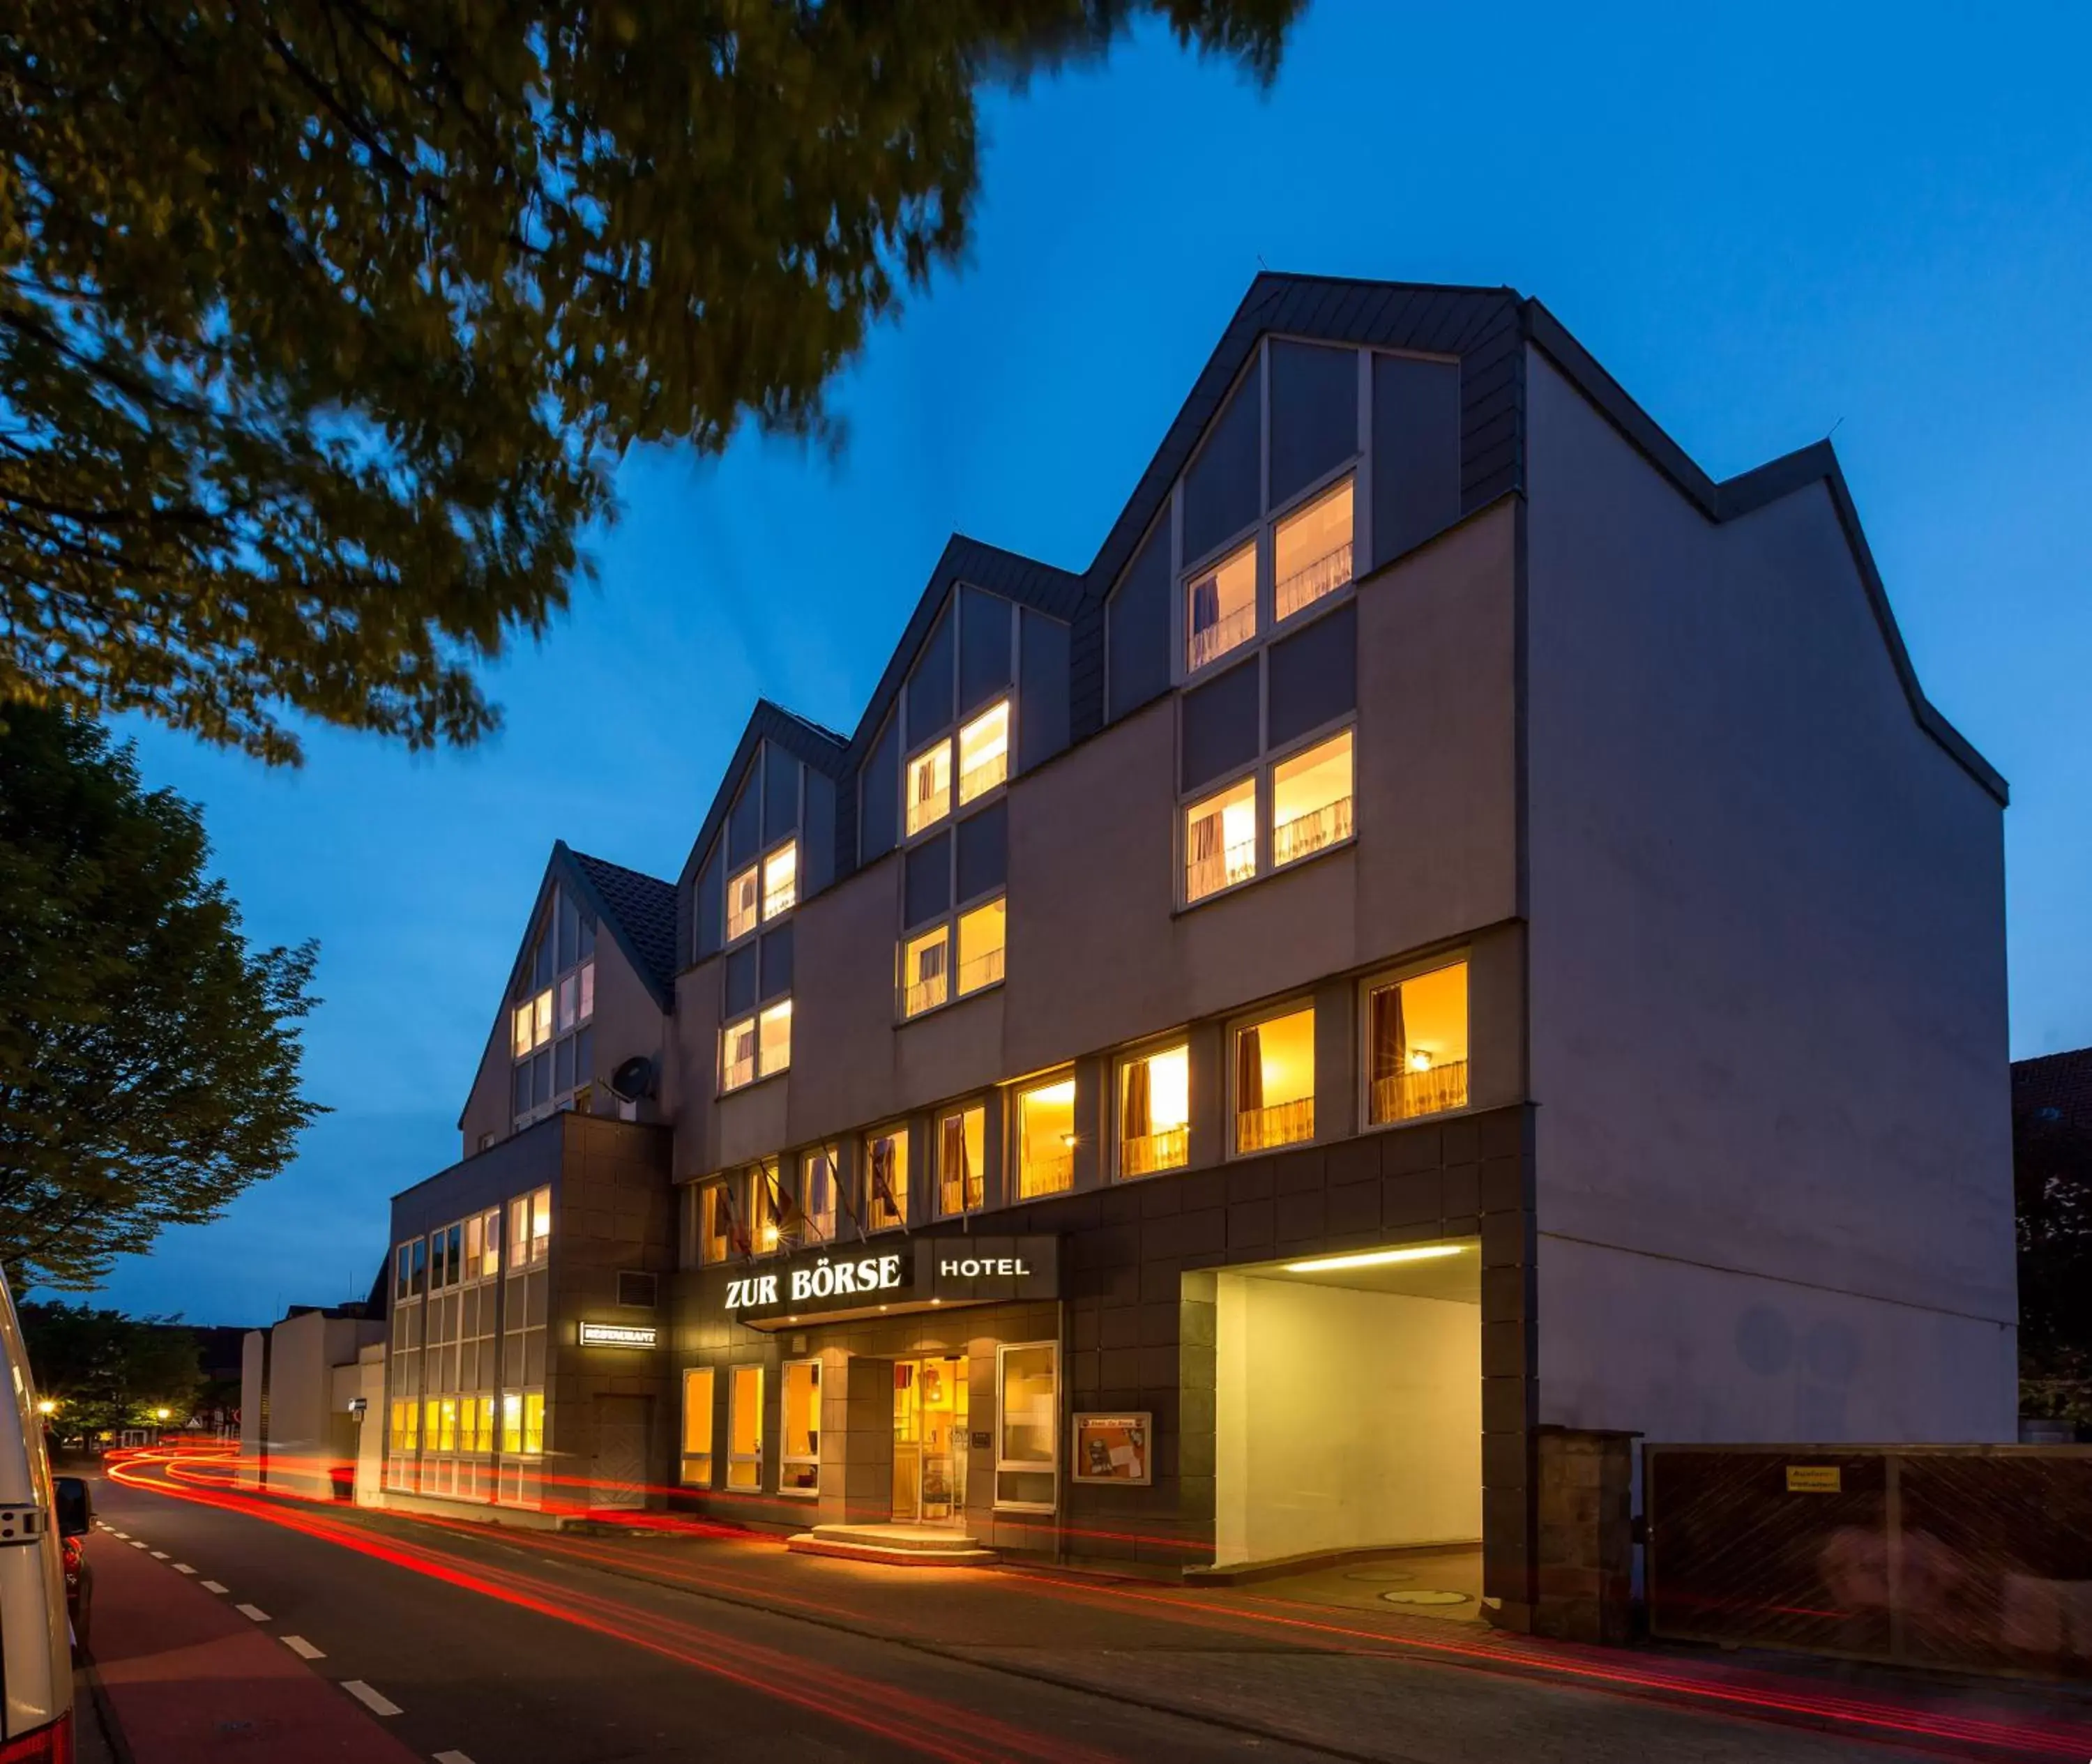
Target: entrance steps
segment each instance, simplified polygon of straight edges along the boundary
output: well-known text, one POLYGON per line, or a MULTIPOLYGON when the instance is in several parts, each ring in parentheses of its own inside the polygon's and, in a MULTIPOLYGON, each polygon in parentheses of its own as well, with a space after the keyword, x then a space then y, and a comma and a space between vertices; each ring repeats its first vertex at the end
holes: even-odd
POLYGON ((984 1547, 964 1532, 951 1528, 901 1524, 820 1524, 787 1540, 792 1551, 899 1566, 944 1568, 988 1567, 999 1560, 997 1552, 984 1547))

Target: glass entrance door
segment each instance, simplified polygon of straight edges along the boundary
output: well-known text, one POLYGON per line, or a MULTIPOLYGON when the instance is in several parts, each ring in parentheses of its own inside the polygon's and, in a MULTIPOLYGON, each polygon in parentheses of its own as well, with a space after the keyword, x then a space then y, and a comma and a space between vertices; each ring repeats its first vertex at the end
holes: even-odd
POLYGON ((957 1526, 964 1524, 968 1394, 966 1360, 955 1357, 936 1357, 895 1362, 893 1472, 893 1519, 897 1522, 957 1526))

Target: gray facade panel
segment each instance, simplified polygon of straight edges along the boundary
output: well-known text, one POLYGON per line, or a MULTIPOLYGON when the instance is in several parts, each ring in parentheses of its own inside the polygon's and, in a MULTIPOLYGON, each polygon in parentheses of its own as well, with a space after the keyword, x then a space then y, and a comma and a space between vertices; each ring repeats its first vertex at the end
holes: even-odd
POLYGON ((1108 684, 1106 717, 1113 721, 1167 691, 1171 685, 1169 537, 1166 523, 1157 523, 1108 602, 1108 684))
POLYGON ((862 811, 858 828, 859 862, 868 863, 893 849, 897 837, 899 782, 899 719, 890 719, 873 745, 862 773, 862 811))
POLYGON ((1008 868, 1008 824, 1006 798, 961 822, 957 829, 957 893, 958 899, 965 901, 1005 884, 1008 868))
POLYGON ((1008 601, 973 587, 963 586, 960 590, 959 712, 962 716, 996 696, 1011 683, 1011 605, 1008 601))
POLYGON ((1463 510, 1461 370, 1459 365, 1383 357, 1373 362, 1373 435, 1372 534, 1376 566, 1402 555, 1459 519, 1463 510))
POLYGON ((791 991, 793 984, 793 927, 789 919, 765 933, 760 940, 760 997, 766 1001, 791 991))
POLYGON ((1276 508, 1358 451, 1358 357, 1355 350, 1274 339, 1269 351, 1271 431, 1269 447, 1270 504, 1276 508))
POLYGON ((1357 707, 1357 607, 1355 599, 1273 646, 1270 651, 1268 698, 1268 742, 1274 748, 1357 707))
POLYGON ((941 832, 910 850, 906 856, 904 892, 906 922, 911 927, 948 910, 951 904, 951 835, 941 832))
POLYGON ((1256 374, 1252 367, 1212 427, 1204 445, 1184 478, 1182 499, 1182 551, 1186 562, 1200 558, 1256 519, 1260 511, 1260 398, 1256 374))
POLYGON ((832 884, 835 876, 837 832, 836 824, 836 792, 833 780, 809 767, 805 775, 805 832, 799 858, 802 897, 810 897, 832 884))
POLYGON ((723 934, 723 858, 716 849, 698 878, 694 893, 693 940, 698 960, 718 953, 723 934))
POLYGON ((909 677, 906 698, 908 740, 912 746, 949 725, 953 719, 954 622, 949 613, 941 617, 923 646, 909 677))
POLYGON ((1259 666, 1256 657, 1182 695, 1181 785, 1186 790, 1195 789, 1254 760, 1260 751, 1259 666))
POLYGON ((728 816, 726 845, 728 864, 738 867, 753 859, 759 854, 762 842, 761 825, 762 805, 754 771, 752 767, 740 789, 728 816))
POLYGON ((1017 714, 1017 771, 1028 770, 1065 749, 1070 740, 1070 627, 1052 617, 1025 608, 1022 615, 1021 655, 1022 678, 1017 714))
POLYGON ((771 845, 797 830, 799 821, 799 780, 801 767, 797 759, 774 742, 765 743, 763 802, 763 843, 771 845))
POLYGON ((723 965, 723 1014, 728 1018, 741 1016, 754 1008, 759 991, 758 952, 754 943, 746 944, 728 956, 723 965))

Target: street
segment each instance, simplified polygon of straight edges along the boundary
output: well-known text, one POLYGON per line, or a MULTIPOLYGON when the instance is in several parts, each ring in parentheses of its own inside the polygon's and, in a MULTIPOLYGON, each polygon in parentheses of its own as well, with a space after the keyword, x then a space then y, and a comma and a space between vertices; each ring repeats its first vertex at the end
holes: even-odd
MULTIPOLYGON (((2085 1757, 2085 1722, 2016 1693, 1886 1696, 1815 1680, 1528 1645, 1475 1626, 1344 1615, 1238 1592, 1222 1596, 1040 1574, 880 1568, 786 1554, 773 1541, 720 1535, 636 1538, 552 1536, 255 1499, 222 1491, 223 1467, 145 1459, 96 1484, 100 1530, 90 1547, 102 1570, 95 1618, 97 1663, 117 1710, 151 1676, 134 1641, 123 1663, 106 1658, 111 1634, 176 1631, 196 1601, 216 1601, 344 1692, 332 1707, 343 1758, 411 1755, 453 1764, 592 1764, 613 1760, 938 1758, 953 1761, 1345 1758, 1416 1764, 1501 1756, 1538 1760, 1658 1759, 1840 1761, 1925 1757, 2085 1757)), ((192 1666, 183 1693, 220 1701, 179 1749, 147 1731, 124 1734, 136 1764, 201 1758, 320 1755, 309 1736, 292 1752, 262 1749, 237 1669, 201 1686, 192 1666)))

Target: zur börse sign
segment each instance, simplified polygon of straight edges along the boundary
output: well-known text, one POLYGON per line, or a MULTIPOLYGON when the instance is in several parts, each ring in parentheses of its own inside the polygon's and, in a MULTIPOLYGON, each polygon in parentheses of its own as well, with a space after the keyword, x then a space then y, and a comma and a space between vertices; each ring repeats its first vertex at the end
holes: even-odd
POLYGON ((1057 1239, 1052 1237, 991 1238, 966 1236, 940 1239, 920 1238, 890 1247, 840 1244, 799 1252, 737 1273, 727 1282, 724 1306, 737 1321, 761 1325, 836 1312, 904 1309, 939 1304, 1057 1298, 1057 1239))

